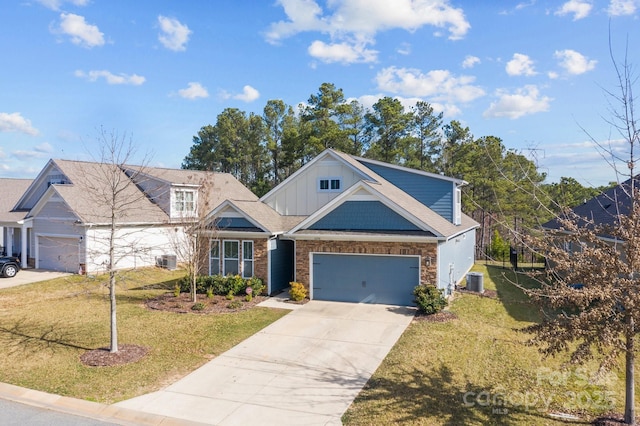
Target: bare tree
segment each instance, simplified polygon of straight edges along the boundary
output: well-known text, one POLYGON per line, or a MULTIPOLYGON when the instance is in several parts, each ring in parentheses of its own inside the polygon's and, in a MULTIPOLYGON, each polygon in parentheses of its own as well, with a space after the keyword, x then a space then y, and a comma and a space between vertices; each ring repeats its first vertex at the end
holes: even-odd
POLYGON ((125 134, 121 136, 114 132, 107 132, 101 128, 98 133, 99 155, 95 163, 82 169, 82 173, 73 184, 76 190, 82 193, 83 204, 75 208, 92 233, 87 235, 93 239, 95 253, 87 253, 87 256, 95 256, 94 261, 103 257, 102 263, 108 276, 108 281, 110 308, 110 353, 119 352, 118 339, 116 296, 116 288, 118 280, 118 271, 126 258, 130 264, 132 259, 139 255, 139 246, 136 235, 142 232, 140 228, 130 224, 137 222, 136 218, 145 217, 152 220, 157 216, 160 221, 162 216, 160 211, 136 185, 136 176, 144 172, 148 159, 133 170, 129 170, 129 176, 125 171, 132 160, 135 152, 132 142, 125 134))
POLYGON ((597 143, 603 157, 614 169, 617 175, 628 178, 616 187, 597 197, 587 205, 568 210, 546 226, 555 230, 525 238, 527 244, 540 250, 548 259, 548 269, 543 273, 534 274, 541 286, 527 291, 541 307, 542 321, 524 329, 535 336, 529 342, 539 346, 542 353, 550 356, 569 351, 571 362, 578 363, 597 357, 603 370, 616 366, 621 354, 625 356, 625 400, 624 421, 628 424, 635 424, 634 364, 636 351, 635 342, 640 322, 640 205, 637 201, 640 194, 637 187, 634 174, 639 137, 634 110, 633 88, 635 81, 631 67, 625 58, 624 63, 618 63, 611 54, 617 78, 617 92, 607 92, 610 98, 611 119, 606 120, 627 144, 623 153, 616 151, 611 143, 597 143))

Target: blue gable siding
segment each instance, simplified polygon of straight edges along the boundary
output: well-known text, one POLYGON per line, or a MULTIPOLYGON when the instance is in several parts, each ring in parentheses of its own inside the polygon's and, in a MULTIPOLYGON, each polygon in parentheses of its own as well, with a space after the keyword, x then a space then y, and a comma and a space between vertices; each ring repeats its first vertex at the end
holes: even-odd
POLYGON ((453 199, 454 185, 452 182, 440 179, 434 177, 426 176, 376 164, 365 162, 361 162, 366 166, 431 209, 453 223, 453 199))
POLYGON ((398 230, 400 231, 419 230, 419 228, 397 213, 390 209, 382 203, 378 201, 347 201, 332 211, 315 223, 308 229, 319 230, 398 230))
POLYGON ((256 228, 253 224, 244 218, 233 217, 233 218, 222 217, 216 220, 216 227, 225 229, 230 228, 256 228))

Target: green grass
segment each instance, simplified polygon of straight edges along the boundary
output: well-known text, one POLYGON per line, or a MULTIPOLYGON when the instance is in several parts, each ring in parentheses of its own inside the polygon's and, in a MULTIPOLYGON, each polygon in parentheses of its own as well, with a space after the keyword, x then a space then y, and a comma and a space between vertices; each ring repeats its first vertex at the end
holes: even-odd
POLYGON ((351 425, 392 424, 423 425, 481 425, 486 424, 509 425, 543 425, 566 424, 551 417, 551 413, 571 413, 581 416, 585 421, 609 411, 608 399, 615 401, 613 411, 622 412, 624 400, 624 379, 613 372, 597 383, 589 383, 597 371, 597 364, 593 363, 579 367, 562 368, 566 358, 543 358, 535 348, 525 344, 528 336, 517 330, 537 320, 537 312, 520 289, 510 282, 516 278, 522 286, 534 285, 526 277, 516 276, 509 270, 496 266, 477 265, 473 271, 483 272, 485 289, 497 290, 497 299, 459 293, 448 308, 458 319, 444 323, 414 321, 403 335, 343 417, 343 423, 351 425))
POLYGON ((183 376, 283 316, 288 311, 260 308, 226 314, 210 315, 180 314, 149 310, 143 305, 146 300, 171 290, 184 272, 158 269, 147 269, 128 273, 117 291, 117 314, 119 344, 136 344, 150 348, 149 354, 139 362, 123 366, 107 367, 86 367, 79 361, 79 357, 88 350, 108 346, 110 333, 108 292, 105 279, 74 276, 0 290, 0 381, 52 393, 106 403, 112 403, 156 390, 183 376))

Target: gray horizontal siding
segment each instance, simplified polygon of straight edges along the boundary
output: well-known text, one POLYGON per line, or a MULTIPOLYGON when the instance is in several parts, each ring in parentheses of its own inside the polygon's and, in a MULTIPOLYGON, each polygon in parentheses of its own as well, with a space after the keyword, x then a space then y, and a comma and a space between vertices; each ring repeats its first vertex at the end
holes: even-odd
POLYGON ((344 203, 329 213, 310 227, 309 229, 316 230, 386 230, 409 231, 419 230, 419 228, 397 213, 390 209, 382 203, 378 201, 349 201, 344 203))
POLYGON ((453 222, 453 201, 454 183, 433 177, 427 176, 370 163, 363 162, 364 165, 372 170, 440 215, 448 220, 453 222))

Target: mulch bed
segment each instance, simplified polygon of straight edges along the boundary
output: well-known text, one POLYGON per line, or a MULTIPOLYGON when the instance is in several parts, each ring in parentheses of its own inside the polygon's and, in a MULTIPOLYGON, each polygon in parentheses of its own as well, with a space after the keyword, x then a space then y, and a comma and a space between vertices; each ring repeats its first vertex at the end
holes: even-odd
POLYGON ((244 296, 235 296, 233 300, 229 300, 224 296, 214 295, 214 298, 208 298, 207 295, 197 294, 197 303, 202 303, 202 309, 198 310, 191 309, 194 305, 190 293, 183 293, 176 297, 171 293, 167 293, 147 301, 146 306, 151 309, 177 313, 210 314, 215 313, 230 313, 250 309, 259 303, 267 299, 267 296, 254 296, 251 301, 246 301, 244 296))
POLYGON ((425 314, 417 312, 414 318, 415 321, 419 321, 439 323, 449 322, 458 318, 456 314, 452 312, 448 311, 441 311, 434 314, 425 314))
POLYGON ((123 365, 135 362, 143 358, 148 353, 149 349, 138 345, 124 344, 119 346, 117 352, 111 353, 109 348, 101 348, 89 351, 80 356, 80 359, 83 364, 87 366, 97 367, 123 365))

